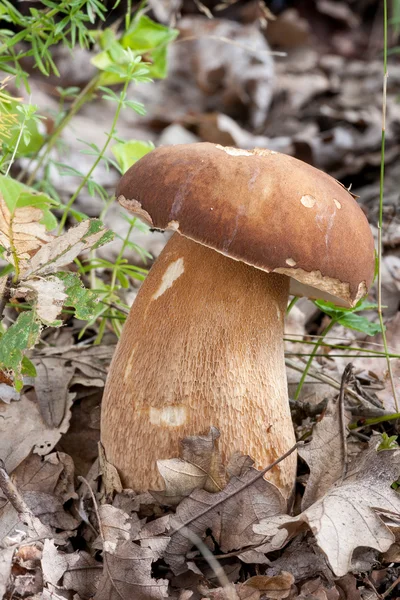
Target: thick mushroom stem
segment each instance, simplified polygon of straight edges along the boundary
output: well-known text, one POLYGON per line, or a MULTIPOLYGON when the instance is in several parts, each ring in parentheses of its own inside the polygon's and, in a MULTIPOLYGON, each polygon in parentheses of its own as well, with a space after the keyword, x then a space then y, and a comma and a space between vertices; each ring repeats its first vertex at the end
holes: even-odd
MULTIPOLYGON (((283 326, 290 279, 285 276, 267 273, 227 257, 176 233, 169 241, 147 277, 132 308, 111 365, 103 402, 101 435, 107 458, 119 471, 124 485, 139 491, 162 487, 156 464, 156 460, 179 456, 179 439, 189 435, 206 434, 212 424, 220 430, 219 447, 225 460, 236 450, 250 455, 258 468, 265 467, 286 452, 295 442, 288 401, 283 344, 283 326)), ((288 496, 292 490, 296 471, 296 457, 294 452, 271 472, 270 478, 288 496)))

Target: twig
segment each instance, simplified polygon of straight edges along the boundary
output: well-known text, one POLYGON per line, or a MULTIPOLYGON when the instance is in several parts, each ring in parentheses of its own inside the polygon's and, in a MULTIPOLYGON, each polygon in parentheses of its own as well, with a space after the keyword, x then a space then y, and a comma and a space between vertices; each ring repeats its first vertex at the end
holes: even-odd
POLYGON ((207 507, 207 508, 191 517, 185 522, 168 534, 172 537, 182 529, 185 528, 194 521, 200 518, 221 504, 225 502, 249 487, 259 480, 263 478, 265 474, 290 455, 299 447, 303 445, 303 442, 297 442, 294 446, 278 459, 264 469, 258 472, 253 478, 212 505, 207 507))
POLYGON ((22 497, 15 485, 10 478, 4 466, 4 462, 0 458, 0 487, 7 499, 13 507, 17 512, 18 514, 23 515, 27 514, 32 515, 32 512, 22 497))
MULTIPOLYGON (((308 376, 315 379, 320 381, 329 385, 335 389, 340 390, 340 383, 333 378, 325 374, 321 373, 311 367, 308 372, 308 376)), ((379 405, 375 404, 372 400, 368 400, 356 392, 352 389, 346 385, 345 390, 346 394, 354 398, 360 402, 363 403, 367 402, 373 405, 377 408, 381 408, 379 405)), ((300 365, 293 360, 286 358, 285 362, 288 367, 292 369, 302 373, 305 368, 300 365)))
MULTIPOLYGON (((93 491, 88 481, 82 476, 78 476, 78 480, 84 483, 87 487, 89 491, 93 504, 99 528, 100 536, 102 540, 103 544, 103 549, 105 542, 105 535, 100 516, 96 499, 93 491)), ((107 552, 103 550, 103 554, 104 566, 106 571, 112 585, 121 600, 126 600, 117 587, 115 582, 111 574, 108 563, 107 558, 107 552)))
POLYGON ((339 410, 340 430, 342 446, 343 456, 343 464, 342 469, 341 484, 346 477, 348 464, 347 459, 347 432, 348 430, 345 419, 345 405, 344 401, 345 395, 345 389, 346 385, 349 381, 353 374, 353 367, 350 362, 345 368, 342 377, 341 382, 341 386, 339 396, 339 410))
POLYGON ((382 270, 381 266, 382 260, 382 235, 383 215, 384 193, 385 157, 385 141, 386 119, 387 97, 387 82, 388 78, 387 57, 387 26, 388 22, 387 7, 387 0, 384 0, 384 17, 383 21, 384 30, 383 67, 384 71, 383 82, 382 107, 382 127, 381 150, 380 181, 379 208, 378 233, 378 308, 377 310, 381 327, 382 339, 385 351, 388 370, 396 411, 399 412, 399 407, 392 368, 389 356, 387 341, 382 311, 382 270))
POLYGON ((394 589, 396 586, 400 584, 400 575, 382 595, 381 594, 382 599, 386 598, 394 589))

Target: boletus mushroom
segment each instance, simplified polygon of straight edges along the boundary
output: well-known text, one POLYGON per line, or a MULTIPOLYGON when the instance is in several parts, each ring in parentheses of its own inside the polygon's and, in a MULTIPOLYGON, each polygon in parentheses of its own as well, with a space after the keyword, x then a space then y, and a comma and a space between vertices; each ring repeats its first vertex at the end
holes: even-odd
MULTIPOLYGON (((122 178, 116 194, 120 204, 156 229, 175 231, 151 269, 134 302, 113 359, 103 399, 101 438, 109 461, 119 470, 123 484, 138 491, 162 487, 155 461, 179 455, 179 440, 188 435, 206 434, 212 424, 220 430, 219 449, 226 460, 237 450, 250 455, 259 469, 267 466, 287 451, 295 442, 289 407, 284 359, 283 326, 289 293, 328 300, 350 308, 366 293, 374 274, 374 243, 367 219, 351 194, 333 178, 296 158, 265 149, 243 150, 204 143, 157 148, 134 164, 122 178)), ((270 479, 288 496, 292 490, 296 471, 296 457, 294 453, 268 473, 270 479)))

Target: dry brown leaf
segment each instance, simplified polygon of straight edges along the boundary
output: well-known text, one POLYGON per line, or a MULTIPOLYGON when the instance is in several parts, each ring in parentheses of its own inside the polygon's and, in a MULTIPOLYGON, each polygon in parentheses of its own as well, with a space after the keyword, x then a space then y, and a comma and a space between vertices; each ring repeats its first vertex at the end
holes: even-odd
POLYGON ((107 461, 103 445, 99 441, 98 445, 99 453, 99 464, 100 472, 102 479, 102 483, 104 487, 104 494, 107 501, 111 500, 115 493, 121 493, 123 488, 117 469, 113 465, 107 461))
POLYGON ((175 506, 184 498, 188 496, 196 489, 204 489, 210 492, 218 492, 226 486, 226 476, 216 444, 220 434, 216 428, 212 427, 206 436, 188 436, 181 443, 181 458, 176 458, 157 461, 158 469, 165 482, 165 490, 160 492, 156 491, 151 493, 160 503, 175 506))
POLYGON ((283 571, 278 575, 273 576, 261 575, 253 576, 245 582, 245 585, 258 590, 264 594, 268 598, 279 600, 288 597, 290 593, 292 585, 294 584, 294 576, 289 572, 283 571))
POLYGON ((68 568, 68 567, 75 566, 78 561, 78 554, 67 554, 59 552, 53 540, 48 539, 44 541, 43 552, 41 561, 44 584, 46 585, 50 583, 54 586, 58 586, 61 579, 68 568))
POLYGON ((16 260, 21 270, 25 268, 32 254, 46 243, 54 238, 47 233, 45 225, 38 222, 43 218, 43 213, 40 209, 28 206, 17 208, 11 213, 1 194, 0 197, 0 243, 6 250, 3 257, 9 262, 15 266, 16 260))
POLYGON ((142 547, 132 541, 132 533, 137 534, 140 526, 137 514, 134 519, 122 510, 109 505, 104 505, 99 508, 102 537, 104 567, 103 574, 101 578, 95 600, 118 600, 122 598, 134 598, 138 600, 156 600, 167 597, 168 581, 161 579, 157 580, 152 578, 151 573, 152 563, 162 556, 165 549, 165 544, 161 546, 161 553, 154 548, 142 547))
MULTIPOLYGON (((32 517, 28 527, 36 531, 40 530, 41 534, 31 535, 29 537, 55 537, 52 529, 71 530, 76 529, 79 523, 75 518, 64 510, 63 504, 72 498, 76 497, 73 484, 74 473, 71 459, 61 453, 55 453, 42 460, 39 456, 32 455, 16 469, 12 476, 13 481, 32 513, 32 517)), ((0 539, 14 536, 17 529, 23 529, 20 523, 19 516, 14 508, 4 498, 0 497, 0 539)))
POLYGON ((74 564, 73 568, 68 567, 63 577, 63 589, 72 590, 78 593, 80 597, 85 600, 95 596, 101 575, 101 566, 91 555, 86 552, 81 552, 73 556, 78 556, 78 559, 74 564))
POLYGON ((32 452, 41 455, 49 454, 59 440, 62 434, 68 430, 73 395, 69 394, 67 398, 63 398, 63 418, 57 427, 48 426, 44 421, 38 405, 34 400, 32 392, 28 392, 21 397, 20 401, 7 404, 0 403, 0 457, 5 463, 7 471, 11 472, 32 452))
POLYGON ((11 572, 12 564, 12 560, 14 552, 14 548, 5 548, 0 550, 0 598, 4 598, 5 596, 11 572))
POLYGON ((346 465, 345 438, 342 437, 347 435, 347 425, 349 421, 348 417, 344 415, 344 422, 342 426, 341 408, 338 396, 329 400, 326 410, 321 420, 317 422, 313 429, 311 442, 299 448, 298 453, 306 462, 310 469, 310 474, 302 501, 302 510, 306 509, 315 501, 323 496, 336 481, 343 476, 346 465))
POLYGON ((269 536, 281 536, 282 531, 286 530, 286 540, 280 537, 278 545, 283 546, 289 538, 308 526, 313 533, 321 550, 325 553, 333 571, 338 576, 346 575, 350 571, 352 555, 355 549, 362 546, 385 552, 394 541, 394 535, 379 516, 387 511, 396 514, 400 514, 400 496, 390 486, 397 479, 400 469, 400 450, 376 451, 376 440, 370 448, 356 458, 345 479, 332 487, 322 498, 318 500, 297 517, 280 517, 273 519, 266 519, 258 525, 254 525, 254 531, 259 534, 269 536))
POLYGON ((266 571, 267 576, 278 575, 280 572, 290 570, 294 577, 296 582, 309 579, 318 575, 322 575, 329 580, 331 573, 324 555, 313 540, 312 545, 309 539, 303 536, 299 536, 286 548, 281 556, 274 561, 270 563, 270 567, 266 571))
POLYGON ((256 589, 252 588, 248 586, 247 587, 245 583, 233 584, 230 588, 224 588, 220 587, 215 589, 208 590, 203 587, 201 589, 202 594, 207 598, 211 600, 231 600, 233 596, 234 600, 260 600, 262 592, 256 589))
POLYGON ((35 393, 42 417, 47 426, 52 427, 58 427, 63 420, 66 406, 70 397, 69 390, 70 384, 75 371, 75 366, 71 365, 57 357, 39 356, 33 359, 37 374, 34 381, 35 393))
POLYGON ((92 222, 86 219, 57 238, 52 237, 50 242, 40 248, 32 258, 22 273, 24 280, 31 277, 44 276, 56 272, 62 267, 69 264, 83 251, 91 248, 104 236, 105 230, 101 229, 95 233, 89 234, 92 222))
POLYGON ((317 600, 338 600, 340 596, 338 590, 335 586, 327 587, 322 581, 319 577, 317 579, 308 581, 301 587, 301 593, 299 598, 304 599, 314 598, 317 600))
POLYGON ((251 545, 257 545, 263 542, 264 537, 254 533, 253 525, 261 520, 282 513, 285 509, 286 503, 278 488, 263 479, 253 480, 257 473, 256 469, 250 469, 240 477, 233 477, 223 491, 212 495, 204 490, 196 490, 187 498, 183 500, 177 508, 175 516, 171 520, 169 533, 171 540, 164 557, 176 575, 186 570, 185 555, 193 545, 192 534, 202 538, 207 529, 211 529, 214 538, 224 553, 251 545))

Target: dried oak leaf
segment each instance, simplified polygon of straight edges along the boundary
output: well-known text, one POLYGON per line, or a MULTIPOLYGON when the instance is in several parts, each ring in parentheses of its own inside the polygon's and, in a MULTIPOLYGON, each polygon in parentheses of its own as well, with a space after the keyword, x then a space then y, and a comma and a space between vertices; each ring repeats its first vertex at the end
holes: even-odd
MULTIPOLYGON (((302 501, 302 510, 306 509, 314 502, 325 494, 329 489, 343 474, 346 460, 345 443, 343 436, 341 408, 338 396, 329 401, 322 419, 316 423, 313 429, 311 442, 299 448, 299 455, 308 463, 310 470, 310 474, 302 501)), ((347 426, 349 420, 347 416, 343 415, 344 421, 343 425, 347 426)))
POLYGON ((171 538, 164 557, 176 575, 183 573, 186 569, 185 555, 193 545, 193 534, 199 538, 203 538, 207 529, 211 529, 214 538, 223 552, 228 552, 248 546, 259 545, 264 541, 264 536, 256 534, 253 530, 253 525, 264 519, 268 519, 275 515, 281 514, 285 510, 286 502, 277 487, 261 478, 254 480, 258 473, 255 469, 251 468, 239 477, 232 477, 225 489, 220 492, 214 494, 198 489, 180 503, 171 521, 167 533, 171 538))
MULTIPOLYGON (((168 581, 161 579, 153 579, 151 575, 152 563, 161 557, 162 553, 150 548, 142 547, 132 541, 131 532, 137 528, 137 514, 135 522, 126 512, 106 504, 99 508, 102 536, 104 568, 94 600, 121 600, 121 598, 135 598, 135 600, 157 600, 167 597, 168 581)), ((166 549, 164 544, 162 552, 166 549)))
POLYGON ((14 552, 14 548, 4 548, 0 550, 0 597, 3 598, 5 597, 8 582, 10 577, 12 565, 12 560, 14 552))
POLYGON ((12 402, 8 405, 0 403, 0 457, 4 462, 8 472, 12 472, 31 452, 41 455, 48 454, 58 442, 62 434, 68 430, 73 394, 68 394, 67 398, 62 398, 58 410, 53 409, 55 413, 63 414, 62 421, 56 426, 46 424, 42 416, 38 404, 34 399, 32 390, 21 396, 20 402, 12 402))
POLYGON ((202 587, 201 591, 204 596, 203 600, 207 599, 214 600, 260 600, 262 593, 261 591, 248 586, 244 583, 240 583, 229 586, 229 588, 225 587, 221 587, 209 590, 202 587))
POLYGON ((176 458, 157 461, 158 469, 165 482, 165 491, 153 491, 152 494, 159 503, 175 506, 184 498, 188 496, 196 489, 204 489, 209 492, 221 491, 226 486, 226 477, 219 452, 216 445, 216 441, 220 435, 219 430, 212 426, 207 436, 190 436, 183 439, 181 443, 181 458, 176 458))
POLYGON ((43 577, 43 581, 46 587, 49 585, 51 590, 55 589, 74 591, 78 593, 81 598, 90 598, 94 596, 101 576, 100 564, 86 552, 72 553, 68 554, 60 551, 55 545, 53 540, 45 540, 41 562, 43 577))
POLYGON ((260 591, 268 598, 280 600, 289 596, 292 586, 294 583, 294 576, 289 572, 283 571, 279 574, 274 576, 260 575, 254 576, 247 580, 244 585, 260 591))
POLYGON ((311 529, 321 550, 325 553, 333 571, 338 576, 346 575, 351 567, 351 561, 354 550, 361 546, 373 548, 384 553, 394 541, 394 535, 382 520, 383 513, 400 514, 400 495, 391 488, 392 482, 398 479, 400 471, 400 450, 376 451, 377 444, 375 440, 369 449, 355 459, 344 480, 333 485, 327 493, 304 511, 297 517, 283 516, 267 519, 254 526, 255 533, 275 538, 281 536, 283 531, 285 537, 278 540, 281 548, 291 537, 306 528, 311 529))
MULTIPOLYGON (((30 537, 52 537, 52 528, 70 531, 76 528, 79 523, 74 517, 65 511, 63 506, 65 502, 75 497, 73 482, 74 473, 71 459, 61 453, 56 453, 42 460, 36 455, 31 456, 17 468, 12 477, 16 486, 32 513, 31 521, 27 527, 34 530, 40 529, 41 535, 33 534, 30 537)), ((16 530, 22 528, 18 514, 8 501, 0 496, 0 539, 15 535, 16 530)))

